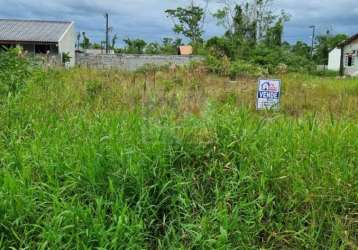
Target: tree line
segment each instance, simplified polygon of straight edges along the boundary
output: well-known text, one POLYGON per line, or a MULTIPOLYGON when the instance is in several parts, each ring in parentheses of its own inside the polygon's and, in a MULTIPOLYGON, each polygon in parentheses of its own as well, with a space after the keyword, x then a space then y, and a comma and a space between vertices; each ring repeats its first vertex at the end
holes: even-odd
MULTIPOLYGON (((305 68, 314 64, 328 64, 328 52, 348 37, 344 34, 333 35, 329 32, 316 37, 312 55, 312 47, 300 40, 293 45, 283 41, 284 26, 290 19, 290 15, 283 11, 277 13, 273 9, 274 0, 255 0, 251 1, 231 0, 221 0, 222 8, 211 14, 218 26, 222 27, 225 31, 224 35, 212 37, 206 40, 203 38, 205 20, 208 15, 207 1, 204 7, 192 1, 189 5, 166 10, 165 14, 173 23, 173 30, 180 38, 175 39, 165 38, 160 42, 147 42, 142 39, 131 39, 127 38, 123 40, 125 45, 122 49, 116 47, 118 36, 114 36, 109 46, 117 53, 142 54, 176 54, 178 46, 183 44, 184 39, 189 40, 189 44, 193 46, 195 54, 208 56, 213 61, 225 58, 230 61, 242 60, 257 65, 262 65, 276 68, 279 63, 298 68, 305 68)), ((91 42, 85 33, 81 33, 82 41, 79 45, 83 48, 100 48, 104 45, 91 42)))

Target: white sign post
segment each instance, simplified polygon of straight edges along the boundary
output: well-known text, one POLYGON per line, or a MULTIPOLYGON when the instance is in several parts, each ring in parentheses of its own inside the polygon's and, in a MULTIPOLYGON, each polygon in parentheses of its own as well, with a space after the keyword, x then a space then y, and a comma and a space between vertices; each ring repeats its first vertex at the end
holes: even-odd
POLYGON ((279 109, 281 93, 281 81, 279 80, 259 80, 258 84, 257 101, 257 110, 262 110, 279 109))

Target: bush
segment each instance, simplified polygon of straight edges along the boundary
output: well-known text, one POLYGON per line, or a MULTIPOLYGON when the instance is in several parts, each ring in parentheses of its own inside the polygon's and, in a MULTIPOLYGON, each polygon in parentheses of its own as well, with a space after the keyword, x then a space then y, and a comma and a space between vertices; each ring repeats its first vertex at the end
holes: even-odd
POLYGON ((248 62, 243 60, 237 60, 232 62, 226 57, 220 58, 214 57, 216 56, 209 55, 206 60, 206 63, 207 67, 211 72, 216 73, 222 76, 228 76, 232 79, 234 79, 241 76, 249 76, 258 77, 264 74, 265 74, 265 72, 263 68, 257 65, 248 62))
POLYGON ((213 37, 206 42, 206 50, 211 54, 216 56, 217 57, 221 57, 226 56, 231 58, 234 56, 233 49, 232 45, 230 40, 224 37, 213 37))
POLYGON ((69 53, 63 53, 62 56, 62 63, 65 64, 69 63, 70 62, 72 58, 69 53))
POLYGON ((289 49, 282 47, 269 48, 268 46, 260 45, 251 51, 249 58, 251 63, 260 65, 266 67, 270 74, 281 73, 283 64, 287 66, 286 72, 310 72, 315 69, 315 64, 308 58, 304 56, 291 52, 289 49))
POLYGON ((22 89, 31 75, 30 64, 26 57, 22 55, 21 50, 17 49, 7 49, 0 53, 0 88, 1 94, 16 93, 22 89))
POLYGON ((246 62, 242 60, 237 60, 230 64, 229 75, 231 79, 234 79, 240 76, 249 76, 258 77, 263 75, 264 74, 264 70, 259 66, 252 64, 246 62))
POLYGON ((209 71, 223 76, 227 76, 229 72, 230 64, 230 63, 229 59, 225 56, 222 58, 218 58, 212 55, 208 55, 205 62, 209 71))
POLYGON ((276 69, 276 73, 280 74, 284 74, 288 73, 288 66, 286 64, 280 63, 281 64, 277 65, 276 69))

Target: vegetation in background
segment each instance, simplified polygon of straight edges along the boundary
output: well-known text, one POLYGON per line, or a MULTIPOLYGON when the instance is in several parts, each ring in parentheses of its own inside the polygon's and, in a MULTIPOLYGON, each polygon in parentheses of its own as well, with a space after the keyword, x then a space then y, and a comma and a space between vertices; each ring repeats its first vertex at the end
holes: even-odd
POLYGON ((231 49, 231 53, 226 55, 234 59, 237 57, 241 58, 247 56, 247 50, 255 47, 256 45, 263 44, 270 48, 280 47, 282 43, 283 27, 284 23, 288 21, 288 16, 283 12, 279 15, 274 15, 274 14, 270 7, 273 0, 255 0, 254 2, 228 1, 223 1, 224 7, 223 9, 217 11, 213 16, 217 19, 218 25, 222 26, 226 31, 223 39, 228 39, 229 47, 231 49))
POLYGON ((72 57, 71 57, 69 53, 63 53, 62 56, 62 63, 65 64, 70 62, 72 57))
POLYGON ((178 52, 178 47, 182 45, 182 39, 163 38, 162 42, 161 43, 155 42, 147 43, 142 39, 132 39, 128 38, 124 40, 125 45, 123 48, 119 48, 115 49, 116 54, 117 53, 134 54, 144 54, 157 55, 161 54, 166 55, 176 55, 178 52))
POLYGON ((111 45, 111 49, 115 49, 116 47, 116 45, 118 38, 117 34, 114 34, 113 38, 112 36, 110 47, 111 45))
POLYGON ((215 37, 208 40, 206 45, 211 57, 216 57, 218 61, 224 56, 228 58, 230 64, 235 65, 234 68, 241 68, 237 65, 252 65, 252 71, 257 71, 256 68, 260 67, 270 73, 275 73, 280 65, 286 65, 288 71, 310 71, 315 67, 308 56, 300 51, 296 51, 297 47, 288 44, 283 42, 283 36, 284 24, 289 20, 289 16, 282 11, 279 15, 275 15, 270 7, 273 1, 269 0, 265 1, 256 1, 252 3, 235 1, 223 1, 224 5, 223 9, 217 11, 214 15, 220 25, 226 29, 226 34, 222 37, 215 37))
MULTIPOLYGON (((181 6, 174 9, 169 9, 164 12, 174 23, 173 31, 178 35, 177 39, 165 38, 160 42, 148 42, 140 38, 132 39, 124 39, 124 48, 114 48, 119 36, 113 35, 112 46, 116 53, 139 54, 148 54, 152 55, 163 54, 175 55, 178 51, 178 46, 183 45, 187 39, 194 49, 193 53, 206 57, 207 65, 212 72, 219 72, 224 76, 245 75, 245 71, 234 73, 235 69, 251 67, 250 72, 279 73, 283 70, 291 72, 308 72, 319 75, 333 74, 333 72, 322 72, 317 69, 317 65, 327 65, 329 52, 348 37, 343 34, 332 35, 329 31, 324 35, 317 35, 313 51, 313 57, 311 54, 312 48, 304 42, 299 41, 294 44, 289 44, 283 40, 284 27, 291 17, 283 10, 278 12, 272 8, 275 0, 260 0, 250 1, 228 0, 220 0, 219 2, 223 7, 212 14, 217 21, 217 25, 225 30, 224 35, 212 37, 204 40, 203 35, 205 31, 204 25, 208 11, 208 1, 204 1, 207 6, 201 6, 194 1, 188 6, 181 6)), ((83 33, 82 48, 90 47, 100 49, 102 45, 90 42, 88 37, 83 33)))
POLYGON ((335 48, 340 43, 348 39, 347 35, 343 34, 331 35, 328 30, 326 35, 319 35, 316 39, 317 44, 315 48, 314 58, 313 58, 317 64, 322 65, 328 65, 328 60, 329 52, 335 48))
POLYGON ((179 7, 175 9, 169 9, 165 11, 168 17, 172 18, 174 23, 173 31, 178 34, 182 34, 186 38, 190 39, 191 43, 194 45, 202 43, 202 36, 204 32, 203 28, 203 24, 204 14, 205 14, 204 9, 199 6, 195 6, 193 1, 191 5, 185 8, 179 7))
POLYGON ((123 40, 126 45, 125 49, 122 51, 129 54, 143 54, 144 52, 144 50, 147 44, 144 40, 140 39, 130 39, 128 38, 123 40))
MULTIPOLYGON (((83 39, 82 43, 80 43, 81 48, 86 49, 90 49, 92 45, 89 38, 84 31, 83 33, 82 31, 82 39, 83 39)), ((80 36, 76 38, 79 40, 81 37, 81 33, 77 34, 80 36)))

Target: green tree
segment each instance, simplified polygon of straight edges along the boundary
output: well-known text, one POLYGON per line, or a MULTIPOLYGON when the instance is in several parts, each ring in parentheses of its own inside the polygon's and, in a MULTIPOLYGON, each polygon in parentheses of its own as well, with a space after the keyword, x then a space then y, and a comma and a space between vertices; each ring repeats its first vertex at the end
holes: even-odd
POLYGON ((123 40, 126 45, 125 50, 126 53, 133 54, 143 54, 144 52, 144 50, 147 44, 144 40, 140 39, 130 39, 128 38, 123 40))
POLYGON ((281 46, 284 24, 288 19, 288 17, 282 10, 281 15, 274 15, 270 7, 273 0, 256 0, 253 2, 243 2, 236 0, 223 0, 224 7, 212 15, 216 18, 218 24, 226 29, 225 35, 231 42, 231 51, 228 56, 233 59, 237 56, 243 57, 248 56, 250 50, 261 43, 265 43, 266 46, 272 47, 281 46))
POLYGON ((87 36, 85 32, 82 32, 82 39, 83 39, 81 44, 80 44, 83 49, 89 49, 91 47, 91 43, 89 38, 87 36))
POLYGON ((97 43, 93 43, 91 46, 91 48, 96 49, 102 49, 102 48, 101 44, 97 43))
POLYGON ((250 1, 228 0, 222 0, 224 7, 216 12, 214 16, 217 20, 218 25, 222 26, 227 30, 226 35, 236 36, 237 39, 248 39, 255 42, 265 40, 268 32, 272 27, 277 25, 282 22, 287 20, 288 16, 283 12, 279 15, 274 15, 271 6, 274 0, 258 0, 250 1))
POLYGON ((221 37, 216 36, 211 38, 206 42, 206 47, 212 55, 213 55, 219 58, 225 56, 232 58, 234 57, 232 45, 232 40, 225 36, 221 37))
POLYGON ((118 37, 116 33, 112 38, 111 43, 111 48, 114 49, 116 45, 116 43, 118 39, 118 37))
POLYGON ((342 34, 332 35, 328 32, 324 35, 317 36, 316 41, 315 51, 314 56, 315 63, 327 65, 328 63, 328 58, 329 52, 333 49, 340 43, 348 38, 347 34, 342 34))
POLYGON ((161 52, 161 48, 159 43, 153 42, 148 44, 147 45, 145 48, 145 52, 146 54, 150 54, 154 55, 162 53, 161 52))
POLYGON ((310 58, 310 55, 311 47, 305 43, 301 41, 299 41, 291 47, 291 52, 299 56, 305 57, 306 58, 310 58))
POLYGON ((182 41, 180 38, 176 39, 168 38, 163 38, 161 48, 160 47, 161 53, 165 54, 174 55, 172 54, 177 54, 177 50, 180 45, 182 45, 182 41))
POLYGON ((202 25, 204 17, 204 9, 193 4, 185 8, 179 7, 175 9, 169 9, 165 11, 168 17, 172 17, 174 24, 174 33, 181 34, 190 39, 193 45, 202 42, 203 29, 202 25))
POLYGON ((266 46, 271 47, 279 47, 282 45, 282 41, 284 25, 284 20, 283 18, 279 18, 279 19, 274 26, 268 28, 266 32, 265 40, 266 46))

